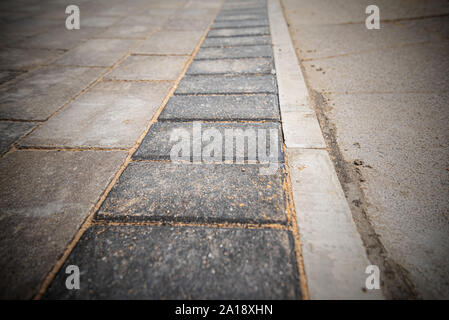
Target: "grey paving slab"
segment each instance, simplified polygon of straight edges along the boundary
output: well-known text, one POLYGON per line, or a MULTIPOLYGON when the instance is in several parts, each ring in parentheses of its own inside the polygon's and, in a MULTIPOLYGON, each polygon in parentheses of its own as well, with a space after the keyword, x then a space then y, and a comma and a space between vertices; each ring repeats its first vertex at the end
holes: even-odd
POLYGON ((282 139, 279 123, 270 122, 260 123, 253 123, 217 122, 213 123, 207 122, 166 122, 164 121, 153 124, 138 149, 132 157, 136 160, 170 160, 172 150, 176 150, 184 138, 189 140, 185 146, 187 154, 178 155, 182 160, 189 161, 196 156, 201 157, 201 152, 204 161, 212 152, 207 148, 208 144, 212 149, 212 142, 216 143, 216 152, 220 153, 215 155, 217 161, 221 162, 225 160, 236 160, 241 161, 246 160, 262 162, 283 162, 282 139), (189 135, 185 137, 175 130, 182 130, 189 135), (237 155, 236 149, 243 153, 237 155), (195 145, 199 146, 201 150, 197 150, 195 145), (228 150, 229 145, 231 149, 228 150), (255 149, 248 149, 251 147, 255 149))
POLYGON ((25 73, 27 71, 17 70, 1 70, 0 73, 0 84, 2 84, 12 80, 25 73))
POLYGON ((90 39, 84 43, 70 50, 57 60, 56 59, 55 64, 64 65, 89 66, 111 66, 115 63, 137 44, 137 40, 125 39, 90 39))
POLYGON ((304 65, 309 79, 314 82, 314 87, 319 90, 334 92, 392 92, 436 92, 447 91, 449 87, 449 75, 446 71, 449 67, 449 60, 445 54, 449 49, 449 43, 445 41, 416 44, 411 51, 409 47, 390 48, 383 50, 381 54, 376 51, 361 53, 348 56, 335 57, 318 61, 306 61, 304 65))
POLYGON ((268 74, 272 72, 273 68, 272 58, 241 58, 239 59, 225 59, 201 60, 193 61, 186 73, 187 75, 218 74, 216 75, 231 74, 268 74))
POLYGON ((18 139, 28 133, 28 132, 37 125, 34 123, 20 122, 0 121, 0 155, 1 155, 8 151, 12 144, 18 139))
POLYGON ((101 82, 49 120, 24 140, 20 145, 25 146, 76 147, 130 148, 134 145, 170 90, 172 83, 166 82, 149 83, 121 82, 101 82))
POLYGON ((99 38, 121 38, 140 39, 145 38, 157 29, 157 27, 144 25, 130 25, 132 26, 124 25, 118 26, 112 26, 108 28, 103 32, 99 33, 94 37, 99 38))
POLYGON ((159 117, 159 120, 181 121, 208 120, 230 121, 247 120, 259 121, 264 120, 279 120, 279 113, 278 100, 275 95, 258 94, 256 95, 221 95, 189 96, 185 95, 179 96, 172 96, 167 103, 159 117))
POLYGON ((62 49, 66 50, 71 49, 85 41, 89 38, 103 31, 103 28, 85 27, 81 28, 78 30, 67 30, 64 25, 52 28, 46 32, 32 37, 27 38, 22 41, 15 44, 15 46, 30 48, 62 49))
POLYGON ((199 50, 195 56, 195 60, 211 59, 234 58, 262 57, 272 57, 272 50, 271 46, 267 45, 260 46, 252 46, 230 47, 206 47, 199 50))
POLYGON ((162 30, 154 34, 148 39, 138 48, 134 50, 135 53, 156 54, 181 54, 190 55, 198 43, 202 35, 202 31, 172 31, 162 30))
POLYGON ((0 48, 0 69, 9 69, 25 70, 33 68, 40 65, 44 65, 49 63, 54 60, 59 56, 63 55, 63 51, 56 50, 38 49, 12 48, 0 48))
POLYGON ((15 151, 2 158, 0 162, 0 209, 2 213, 2 222, 0 226, 0 253, 2 257, 0 264, 1 271, 0 278, 0 298, 5 299, 30 299, 37 291, 48 273, 60 257, 112 178, 124 161, 127 152, 86 151, 82 152, 44 151, 15 151))
POLYGON ((203 42, 201 46, 202 48, 207 47, 219 47, 242 46, 266 45, 270 44, 270 36, 244 36, 240 37, 228 37, 210 38, 206 38, 203 42))
POLYGON ((259 75, 219 76, 214 75, 210 76, 186 76, 181 80, 174 94, 227 94, 250 93, 277 93, 276 80, 273 75, 259 75))
POLYGON ((179 228, 163 227, 129 226, 119 227, 94 226, 86 231, 79 243, 48 289, 44 299, 300 299, 299 279, 292 235, 285 230, 224 229, 183 227, 179 228), (65 285, 66 275, 63 270, 70 264, 78 265, 81 272, 80 290, 66 290, 65 285))
POLYGON ((186 18, 182 16, 176 16, 169 19, 163 26, 164 29, 169 30, 176 30, 180 31, 195 30, 205 31, 210 24, 213 18, 198 19, 186 18))
POLYGON ((89 16, 87 17, 83 17, 80 21, 80 27, 109 27, 117 23, 122 19, 118 17, 93 16, 89 16))
POLYGON ((207 36, 207 37, 211 38, 216 37, 237 37, 244 36, 265 35, 269 35, 270 33, 269 28, 267 27, 243 27, 241 28, 230 28, 214 29, 210 30, 207 36))
POLYGON ((252 164, 198 164, 142 161, 131 163, 125 170, 101 207, 95 215, 95 220, 120 221, 179 221, 205 223, 220 223, 224 222, 235 223, 286 223, 286 203, 283 187, 285 178, 282 167, 271 175, 260 175, 260 165, 252 164))
POLYGON ((45 120, 74 96, 93 82, 104 72, 104 68, 64 67, 58 67, 51 66, 39 69, 27 78, 19 81, 12 86, 0 89, 0 119, 15 119, 38 120, 45 120))
POLYGON ((182 72, 189 58, 188 56, 129 56, 116 68, 111 72, 105 76, 105 79, 126 80, 176 80, 182 72))
POLYGON ((146 14, 148 15, 134 15, 128 16, 119 22, 117 25, 146 25, 150 26, 159 27, 163 26, 167 21, 169 17, 165 15, 164 16, 151 14, 146 14))
POLYGON ((260 20, 248 20, 228 21, 219 21, 215 22, 211 25, 211 29, 233 28, 235 28, 254 27, 269 26, 269 21, 266 19, 262 19, 260 20))
POLYGON ((266 19, 268 18, 267 14, 261 13, 243 13, 239 14, 235 14, 231 15, 227 14, 219 14, 215 20, 216 21, 226 21, 243 20, 247 20, 254 19, 252 20, 266 19))

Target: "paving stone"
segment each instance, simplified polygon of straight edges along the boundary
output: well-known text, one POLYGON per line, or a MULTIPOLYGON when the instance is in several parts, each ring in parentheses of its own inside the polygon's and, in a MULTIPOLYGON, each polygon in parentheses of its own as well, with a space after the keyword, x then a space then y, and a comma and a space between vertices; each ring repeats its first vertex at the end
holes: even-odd
POLYGON ((27 71, 14 70, 16 71, 10 70, 4 70, 0 71, 0 84, 2 84, 12 80, 23 74, 23 73, 27 71))
POLYGON ((243 14, 225 15, 221 14, 216 17, 215 21, 226 21, 243 20, 247 20, 254 19, 252 20, 267 19, 269 15, 262 13, 241 13, 243 14))
POLYGON ((203 42, 201 46, 202 48, 207 47, 220 47, 243 46, 266 45, 271 45, 270 36, 243 36, 241 37, 228 37, 210 38, 206 38, 203 42))
POLYGON ((188 56, 128 56, 120 65, 105 77, 106 79, 127 80, 176 80, 182 72, 189 58, 188 56))
POLYGON ((63 54, 63 52, 58 50, 36 49, 12 48, 0 48, 0 69, 12 69, 25 70, 41 65, 47 64, 63 54))
POLYGON ((202 19, 197 19, 187 18, 180 16, 176 16, 172 18, 171 18, 164 24, 163 28, 167 30, 178 30, 183 31, 194 30, 205 31, 212 21, 214 19, 210 18, 202 19))
POLYGON ((24 140, 20 145, 25 146, 77 147, 130 148, 134 145, 143 132, 146 126, 162 103, 173 84, 166 82, 151 83, 119 82, 101 82, 49 120, 24 140))
POLYGON ((181 54, 190 55, 198 43, 202 35, 202 31, 165 31, 165 30, 156 33, 149 38, 138 48, 134 51, 135 53, 154 54, 181 54))
POLYGON ((129 16, 119 22, 118 25, 144 25, 156 27, 160 27, 164 25, 167 21, 169 16, 165 15, 163 16, 151 14, 146 14, 148 15, 143 15, 137 16, 135 15, 129 16))
POLYGON ((32 37, 27 38, 24 40, 15 44, 17 46, 28 48, 62 49, 67 50, 71 49, 80 44, 88 40, 88 38, 93 36, 104 30, 103 28, 83 27, 78 30, 68 30, 63 26, 60 26, 53 28, 46 32, 32 37))
POLYGON ((0 119, 45 120, 74 96, 93 82, 104 72, 103 68, 63 67, 48 66, 50 67, 40 68, 29 77, 20 81, 9 87, 0 89, 0 119))
POLYGON ((272 48, 268 44, 263 46, 253 46, 231 47, 211 47, 201 48, 195 56, 195 60, 211 59, 234 58, 264 57, 272 57, 272 48))
POLYGON ((265 35, 269 35, 270 33, 269 28, 267 27, 246 27, 242 28, 230 28, 214 29, 210 30, 207 36, 208 38, 219 37, 237 37, 244 36, 265 35))
POLYGON ((198 122, 163 122, 154 123, 133 157, 136 160, 170 160, 171 157, 170 152, 180 143, 181 135, 174 130, 184 130, 188 135, 187 154, 182 155, 182 160, 188 161, 192 161, 192 155, 201 157, 201 150, 203 151, 203 157, 209 156, 212 151, 207 151, 206 145, 211 145, 211 140, 217 138, 218 148, 221 148, 221 156, 217 155, 218 161, 221 162, 225 160, 240 161, 246 160, 264 162, 283 162, 282 139, 279 123, 270 122, 260 123, 232 123, 218 122, 212 123, 208 122, 204 123, 198 122), (242 155, 236 156, 236 150, 237 144, 243 151, 242 155), (195 149, 194 143, 202 148, 198 151, 191 151, 195 149), (226 152, 229 143, 231 143, 232 151, 226 152), (254 147, 253 152, 249 152, 248 145, 254 147), (215 133, 210 130, 216 131, 218 136, 210 137, 215 133), (267 136, 261 136, 259 131, 261 131, 267 136), (259 144, 263 145, 262 149, 259 149, 259 144), (275 142, 274 149, 270 146, 275 142), (196 134, 196 128, 201 131, 196 134))
POLYGON ((231 76, 224 76, 186 76, 181 80, 174 94, 218 94, 255 93, 277 93, 276 80, 273 75, 259 75, 231 76))
POLYGON ((80 20, 80 29, 84 27, 109 27, 117 23, 121 19, 118 17, 114 17, 94 16, 82 17, 80 20))
POLYGON ((239 59, 226 59, 204 60, 198 60, 193 62, 188 69, 186 73, 188 75, 217 74, 264 74, 271 73, 273 68, 272 59, 264 58, 243 58, 239 59))
POLYGON ((233 28, 252 27, 270 26, 269 25, 269 23, 267 19, 262 19, 260 20, 248 20, 228 21, 218 21, 213 23, 211 27, 211 29, 233 28))
POLYGON ((34 123, 20 122, 0 121, 0 155, 1 155, 8 151, 12 144, 18 139, 28 133, 28 132, 37 125, 34 123))
POLYGON ((208 120, 230 121, 247 120, 259 121, 264 120, 279 120, 279 113, 278 100, 275 95, 268 95, 262 94, 260 95, 224 95, 188 96, 184 95, 180 96, 172 96, 160 115, 159 120, 183 121, 208 120))
POLYGON ((260 170, 263 165, 251 164, 197 164, 145 161, 131 163, 125 170, 99 210, 95 215, 95 220, 120 221, 176 221, 206 223, 255 223, 259 224, 272 223, 286 223, 286 201, 283 186, 285 178, 283 165, 270 175, 262 175, 260 170))
POLYGON ((131 48, 137 44, 137 40, 119 39, 90 39, 79 46, 70 50, 54 63, 56 64, 63 65, 90 66, 111 66, 127 53, 131 48))
POLYGON ((0 253, 2 257, 0 261, 0 281, 1 285, 0 295, 1 299, 30 299, 35 294, 45 278, 64 251, 95 204, 126 158, 127 152, 88 151, 78 152, 50 151, 15 151, 3 157, 0 162, 0 208, 2 215, 2 221, 0 225, 0 253))
POLYGON ((152 26, 140 25, 133 25, 129 26, 125 25, 118 26, 113 26, 108 28, 104 32, 100 33, 95 36, 97 38, 128 38, 133 39, 140 38, 145 38, 155 31, 156 27, 152 26))
POLYGON ((183 227, 131 226, 94 226, 87 230, 48 289, 44 299, 238 299, 300 299, 299 278, 292 235, 288 231, 268 229, 226 229, 183 227), (65 283, 67 275, 64 270, 70 264, 79 266, 81 273, 79 290, 66 290, 65 283))

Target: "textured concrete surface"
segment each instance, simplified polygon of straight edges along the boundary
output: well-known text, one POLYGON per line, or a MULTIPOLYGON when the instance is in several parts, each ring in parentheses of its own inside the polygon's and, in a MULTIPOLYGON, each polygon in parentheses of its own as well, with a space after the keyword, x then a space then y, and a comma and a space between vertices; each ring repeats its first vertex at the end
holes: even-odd
POLYGON ((198 43, 202 35, 202 31, 174 31, 168 30, 166 31, 161 31, 157 32, 151 36, 140 46, 133 52, 143 54, 181 54, 190 55, 198 43))
POLYGON ((91 39, 71 50, 55 61, 55 64, 64 65, 87 66, 103 66, 105 67, 113 65, 116 61, 122 57, 137 44, 136 40, 126 39, 91 39))
POLYGON ((265 45, 263 46, 258 46, 236 47, 227 47, 223 48, 209 47, 201 48, 195 56, 195 60, 208 59, 238 58, 261 57, 272 57, 272 51, 271 46, 265 45))
POLYGON ((228 28, 218 29, 213 29, 209 31, 208 36, 209 37, 230 37, 243 36, 264 35, 269 35, 269 28, 267 27, 243 27, 241 28, 234 28, 226 29, 228 28))
POLYGON ((270 40, 269 36, 257 36, 253 37, 249 36, 245 37, 243 36, 241 37, 233 37, 225 38, 227 37, 211 38, 206 38, 201 47, 223 47, 232 46, 249 45, 247 46, 256 45, 270 45, 270 40))
POLYGON ((63 51, 42 49, 34 49, 12 48, 3 48, 0 52, 0 69, 10 69, 25 70, 30 69, 36 67, 40 65, 45 65, 63 54, 63 51))
POLYGON ((13 86, 0 88, 0 118, 7 119, 45 120, 65 103, 69 102, 71 98, 94 82, 105 69, 101 68, 62 67, 50 66, 36 71, 13 86))
POLYGON ((259 175, 259 165, 219 164, 181 164, 162 162, 136 162, 128 166, 94 218, 100 220, 125 221, 173 221, 196 222, 277 223, 286 223, 285 204, 285 195, 282 187, 285 179, 283 172, 279 170, 273 175, 259 175))
POLYGON ((47 151, 17 151, 3 157, 0 162, 0 209, 2 213, 2 222, 0 226, 0 267, 2 271, 0 278, 1 287, 0 294, 1 298, 29 299, 33 296, 84 220, 126 157, 127 152, 69 152, 47 151))
POLYGON ((143 132, 147 124, 152 118, 173 85, 168 82, 154 83, 101 82, 85 94, 49 120, 30 135, 21 143, 22 146, 75 147, 128 148, 133 146, 143 132))
POLYGON ((158 119, 160 120, 183 121, 206 120, 231 121, 246 120, 279 120, 279 109, 276 95, 258 94, 252 95, 219 95, 203 96, 189 95, 174 96, 170 99, 162 111, 158 119))
POLYGON ((215 74, 219 75, 224 74, 270 74, 273 67, 271 59, 261 58, 242 58, 240 59, 226 59, 206 60, 194 61, 190 66, 186 73, 188 75, 204 75, 215 74))
POLYGON ((184 160, 191 160, 196 157, 202 155, 196 152, 196 146, 201 146, 201 150, 204 158, 212 152, 206 147, 216 142, 219 148, 221 146, 221 156, 215 154, 214 156, 221 159, 242 161, 247 160, 263 162, 271 161, 278 162, 283 162, 282 145, 282 137, 279 124, 271 122, 258 123, 214 122, 157 122, 152 126, 136 152, 133 156, 133 159, 140 160, 167 160, 171 158, 171 150, 181 142, 185 142, 182 136, 174 130, 182 130, 189 134, 187 147, 189 147, 188 155, 179 155, 184 160), (276 150, 270 149, 274 143, 276 150), (230 142, 232 149, 232 153, 228 145, 230 142), (259 150, 259 143, 264 148, 259 150), (237 150, 244 152, 237 155, 237 150))
POLYGON ((36 125, 32 123, 18 122, 4 121, 0 121, 0 155, 1 155, 8 151, 12 145, 15 141, 31 131, 36 125))
POLYGON ((44 298, 52 299, 227 299, 231 297, 235 299, 297 299, 301 297, 296 285, 299 281, 291 234, 282 230, 258 230, 202 228, 184 227, 180 228, 135 226, 113 227, 94 226, 87 231, 52 284, 44 298), (81 272, 81 290, 65 290, 66 275, 63 271, 68 264, 78 265, 81 272))
POLYGON ((183 78, 176 89, 175 94, 220 94, 227 93, 225 94, 248 93, 277 93, 275 81, 275 77, 271 75, 252 76, 248 75, 233 76, 223 77, 214 75, 210 76, 204 76, 188 76, 183 78))
POLYGON ((105 77, 105 79, 122 80, 176 80, 183 70, 189 56, 128 56, 120 65, 105 77))
POLYGON ((381 30, 369 31, 364 28, 365 10, 370 1, 322 1, 282 0, 299 59, 307 59, 302 63, 306 78, 327 137, 350 206, 365 243, 371 244, 367 250, 370 258, 380 265, 388 297, 449 298, 449 257, 447 253, 449 249, 448 210, 448 138, 447 129, 448 119, 447 104, 448 78, 447 39, 449 4, 445 1, 377 1, 380 10, 381 30))
POLYGON ((211 29, 218 29, 227 28, 234 27, 232 28, 251 27, 257 27, 268 26, 269 24, 268 20, 264 19, 260 19, 262 20, 241 20, 237 22, 233 21, 222 21, 216 22, 211 25, 211 29))

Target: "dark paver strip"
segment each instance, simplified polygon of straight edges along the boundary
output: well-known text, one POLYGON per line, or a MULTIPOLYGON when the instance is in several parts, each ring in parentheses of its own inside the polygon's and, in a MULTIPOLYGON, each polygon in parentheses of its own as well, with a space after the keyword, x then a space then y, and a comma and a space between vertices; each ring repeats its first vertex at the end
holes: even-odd
POLYGON ((206 146, 211 144, 212 137, 209 140, 210 129, 217 130, 220 134, 221 140, 220 144, 222 153, 221 160, 228 160, 232 157, 233 160, 241 161, 248 160, 264 163, 269 161, 274 162, 283 162, 282 143, 280 124, 273 122, 258 123, 218 122, 208 122, 204 123, 198 122, 157 122, 152 126, 136 152, 133 156, 133 160, 170 160, 170 152, 175 145, 179 145, 180 135, 175 130, 183 129, 189 135, 190 147, 190 151, 187 155, 182 157, 182 160, 188 161, 192 161, 194 158, 191 151, 194 147, 194 142, 201 146, 204 153, 210 154, 206 150, 206 146), (236 158, 236 149, 239 144, 244 144, 244 158, 236 158), (226 143, 232 143, 232 154, 225 153, 226 143), (254 147, 254 152, 248 152, 248 140, 250 145, 254 147), (277 143, 270 154, 270 142, 277 143), (195 126, 202 131, 197 134, 193 133, 195 126), (258 137, 260 129, 266 136, 258 137), (260 142, 263 146, 263 150, 257 149, 260 142), (226 136, 228 130, 233 130, 229 132, 229 137, 226 136), (237 142, 237 136, 241 142, 237 142), (265 139, 265 143, 261 140, 259 139, 265 139), (274 130, 273 134, 270 130, 274 130))
POLYGON ((219 21, 212 24, 211 29, 235 28, 237 28, 256 27, 269 26, 269 21, 266 19, 262 19, 260 20, 249 20, 229 21, 219 21))
POLYGON ((264 35, 269 35, 270 33, 269 28, 267 27, 247 27, 243 28, 230 28, 214 29, 210 30, 207 36, 208 38, 225 37, 239 37, 243 36, 264 35))
POLYGON ((299 282, 293 240, 290 232, 283 230, 259 230, 180 227, 118 226, 94 226, 86 232, 63 266, 44 296, 48 299, 221 299, 297 299, 301 297, 297 284, 299 282), (81 286, 79 290, 67 290, 65 286, 66 276, 64 270, 69 265, 78 265, 81 272, 81 286))
POLYGON ((234 94, 245 93, 249 94, 258 93, 266 93, 273 94, 277 93, 276 80, 274 75, 263 75, 255 76, 251 75, 229 76, 221 76, 214 75, 210 76, 186 76, 181 80, 174 94, 234 94))
POLYGON ((203 43, 201 47, 203 48, 210 47, 220 47, 243 46, 266 45, 271 45, 270 36, 243 36, 241 37, 230 37, 210 38, 206 38, 203 43))
POLYGON ((166 221, 206 223, 286 223, 287 219, 285 214, 286 202, 283 187, 285 177, 282 168, 272 175, 260 175, 260 165, 252 164, 200 164, 142 161, 131 163, 126 169, 95 216, 95 220, 118 221, 166 221))
POLYGON ((272 58, 272 50, 271 46, 267 45, 258 45, 254 46, 248 46, 226 47, 206 47, 200 49, 195 57, 194 61, 209 59, 214 59, 233 58, 237 59, 239 58, 262 57, 267 57, 272 58))
POLYGON ((248 74, 270 74, 273 69, 272 58, 258 58, 221 59, 205 60, 193 61, 186 73, 188 75, 208 75, 213 74, 217 75, 248 74))
POLYGON ((233 121, 250 120, 254 121, 271 120, 280 120, 277 96, 270 94, 256 94, 254 95, 214 95, 198 96, 194 95, 190 96, 186 95, 174 96, 169 100, 159 117, 159 121, 167 120, 172 121, 186 121, 203 120, 226 121, 233 121))

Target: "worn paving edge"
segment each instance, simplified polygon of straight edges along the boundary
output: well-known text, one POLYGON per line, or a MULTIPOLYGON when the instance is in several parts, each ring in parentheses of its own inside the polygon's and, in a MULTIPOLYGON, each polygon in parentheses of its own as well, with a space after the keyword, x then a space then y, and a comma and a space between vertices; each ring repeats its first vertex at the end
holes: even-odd
POLYGON ((310 299, 383 299, 381 290, 367 291, 365 287, 365 269, 370 263, 352 217, 350 209, 330 158, 314 111, 310 103, 307 88, 296 55, 282 11, 279 0, 268 0, 268 10, 272 39, 283 131, 287 150, 287 157, 291 178, 293 199, 298 221, 303 258, 310 299), (309 128, 302 131, 299 136, 297 132, 298 128, 309 128))

